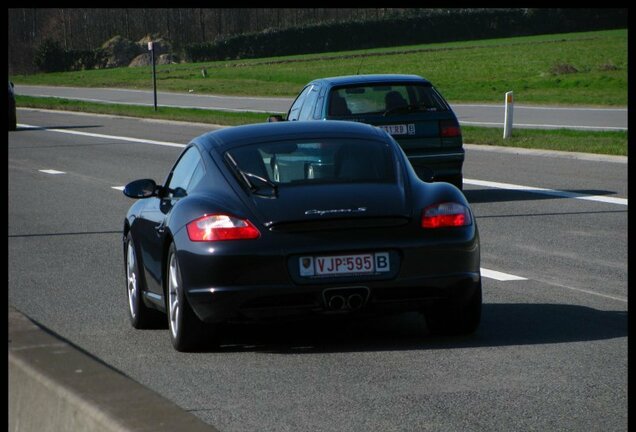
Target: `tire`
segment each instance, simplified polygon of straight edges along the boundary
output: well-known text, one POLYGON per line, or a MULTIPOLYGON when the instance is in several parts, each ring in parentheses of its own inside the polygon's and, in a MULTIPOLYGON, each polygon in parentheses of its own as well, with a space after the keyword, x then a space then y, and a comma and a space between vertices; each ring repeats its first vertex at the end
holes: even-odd
POLYGON ((455 336, 472 334, 478 329, 481 317, 482 297, 481 280, 477 286, 475 291, 468 300, 437 302, 429 306, 424 312, 426 323, 430 332, 435 335, 455 336))
POLYGON ((167 260, 166 295, 169 333, 172 344, 177 351, 184 352, 192 351, 201 347, 207 329, 203 322, 198 319, 188 302, 184 290, 175 246, 173 242, 169 249, 167 260))
POLYGON ((143 302, 142 297, 145 285, 131 234, 129 232, 126 237, 125 248, 126 287, 128 303, 128 313, 130 321, 133 327, 137 329, 157 328, 161 321, 159 313, 147 307, 143 302))

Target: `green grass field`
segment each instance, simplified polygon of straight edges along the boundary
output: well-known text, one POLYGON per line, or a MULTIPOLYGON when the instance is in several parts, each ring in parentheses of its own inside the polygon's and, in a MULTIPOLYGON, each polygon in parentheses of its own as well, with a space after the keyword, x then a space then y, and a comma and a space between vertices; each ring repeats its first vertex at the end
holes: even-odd
MULTIPOLYGON (((431 80, 451 103, 468 102, 502 102, 504 93, 513 89, 517 103, 532 104, 616 106, 627 106, 627 29, 617 30, 420 45, 367 50, 261 59, 241 60, 157 66, 157 88, 166 91, 237 95, 270 96, 293 96, 310 80, 321 77, 361 73, 414 73, 431 80), (208 71, 205 79, 201 72, 204 67, 208 71)), ((10 77, 15 83, 47 85, 152 89, 151 67, 137 67, 17 76, 10 77)))

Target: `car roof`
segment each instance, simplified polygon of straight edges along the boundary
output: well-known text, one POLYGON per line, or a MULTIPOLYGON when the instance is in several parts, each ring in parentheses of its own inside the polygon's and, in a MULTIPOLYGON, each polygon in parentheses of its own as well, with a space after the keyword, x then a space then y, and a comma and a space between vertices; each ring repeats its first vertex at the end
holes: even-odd
POLYGON ((242 145, 252 143, 282 140, 338 137, 343 138, 386 139, 386 133, 380 129, 365 123, 335 120, 325 120, 323 121, 287 121, 244 125, 228 127, 209 132, 198 137, 192 141, 208 151, 215 148, 222 152, 228 149, 242 145))
POLYGON ((322 78, 312 81, 312 83, 324 82, 331 86, 352 85, 376 83, 401 82, 417 82, 430 85, 431 83, 421 76, 412 74, 364 74, 360 75, 353 75, 330 77, 322 78))

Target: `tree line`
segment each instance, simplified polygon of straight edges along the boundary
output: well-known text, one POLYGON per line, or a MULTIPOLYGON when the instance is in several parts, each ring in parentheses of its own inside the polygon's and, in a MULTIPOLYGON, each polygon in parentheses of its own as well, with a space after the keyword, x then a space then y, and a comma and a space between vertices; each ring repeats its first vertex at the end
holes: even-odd
POLYGON ((134 41, 138 40, 149 34, 158 34, 170 41, 175 49, 179 50, 189 44, 210 42, 238 34, 259 32, 269 29, 273 30, 327 22, 339 22, 355 20, 376 20, 420 13, 421 9, 405 8, 145 8, 13 8, 8 10, 9 73, 34 72, 33 55, 36 49, 48 39, 57 42, 66 50, 93 50, 112 37, 118 35, 134 41))

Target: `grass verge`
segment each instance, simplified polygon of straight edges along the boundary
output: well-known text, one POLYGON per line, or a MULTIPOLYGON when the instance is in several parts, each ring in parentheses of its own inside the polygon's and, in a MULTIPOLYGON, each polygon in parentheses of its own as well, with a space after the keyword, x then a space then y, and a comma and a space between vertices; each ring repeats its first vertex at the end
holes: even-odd
POLYGON ((94 113, 134 117, 181 121, 215 124, 232 126, 253 123, 264 122, 270 114, 250 112, 239 112, 185 108, 158 107, 156 112, 153 107, 134 105, 112 104, 89 102, 58 98, 46 97, 36 97, 16 95, 16 103, 18 107, 47 109, 94 113))
MULTIPOLYGON (((578 152, 627 156, 628 139, 626 131, 580 131, 565 129, 552 130, 536 129, 514 129, 511 139, 504 140, 502 129, 470 126, 462 126, 462 130, 464 142, 474 144, 578 152)), ((265 113, 242 112, 181 108, 158 107, 156 112, 153 107, 130 105, 121 105, 78 101, 66 99, 23 96, 18 95, 16 99, 18 107, 64 110, 158 119, 205 123, 231 126, 264 122, 269 114, 265 113)))
POLYGON ((496 146, 515 147, 534 149, 551 150, 588 153, 623 156, 627 156, 628 142, 628 136, 627 131, 583 131, 567 129, 513 129, 511 138, 503 140, 503 128, 492 128, 468 126, 462 126, 463 139, 465 143, 496 146))

